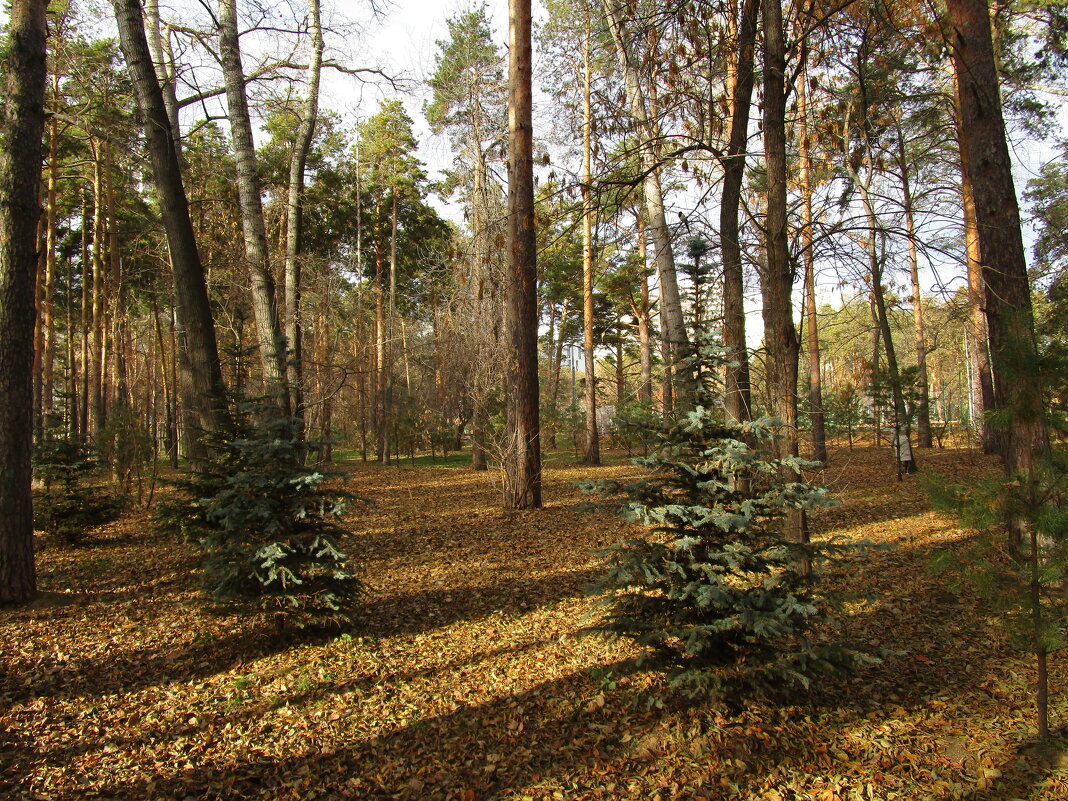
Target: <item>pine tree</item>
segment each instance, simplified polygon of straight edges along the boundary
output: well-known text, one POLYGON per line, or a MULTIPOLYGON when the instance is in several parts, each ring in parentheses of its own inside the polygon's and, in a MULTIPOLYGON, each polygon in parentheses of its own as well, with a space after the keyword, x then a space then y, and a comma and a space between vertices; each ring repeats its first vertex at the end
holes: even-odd
POLYGON ((627 485, 587 482, 584 489, 627 498, 626 515, 650 528, 648 537, 624 542, 608 552, 608 573, 599 585, 607 615, 589 630, 632 639, 649 649, 638 663, 667 671, 672 687, 692 696, 709 695, 729 702, 743 695, 808 685, 816 674, 855 665, 862 656, 840 645, 820 643, 809 636, 829 612, 829 600, 816 589, 816 574, 804 568, 842 554, 846 546, 832 543, 800 543, 788 540, 782 526, 789 509, 808 510, 831 503, 824 490, 800 481, 786 482, 781 476, 814 465, 792 456, 774 458, 756 445, 769 443, 778 422, 768 417, 744 423, 726 422, 715 384, 727 359, 728 350, 706 339, 688 366, 701 376, 696 406, 665 431, 650 430, 661 442, 651 456, 634 461, 652 471, 650 476, 627 485))

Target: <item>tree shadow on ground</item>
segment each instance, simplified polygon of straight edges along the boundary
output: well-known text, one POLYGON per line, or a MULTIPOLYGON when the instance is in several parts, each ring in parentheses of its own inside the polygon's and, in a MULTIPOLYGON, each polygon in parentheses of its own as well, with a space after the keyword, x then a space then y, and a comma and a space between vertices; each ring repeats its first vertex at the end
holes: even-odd
MULTIPOLYGON (((140 648, 67 658, 54 653, 11 660, 9 670, 0 676, 0 697, 10 703, 23 703, 35 697, 69 698, 134 693, 144 688, 198 681, 233 669, 241 664, 280 653, 298 643, 307 644, 334 639, 340 631, 276 634, 261 614, 250 617, 236 616, 230 619, 231 630, 221 637, 209 626, 196 633, 192 643, 146 645, 140 648)), ((593 571, 572 571, 551 574, 537 579, 513 578, 493 584, 424 591, 375 599, 358 611, 360 622, 356 630, 379 638, 423 633, 461 621, 474 620, 499 612, 522 614, 564 599, 581 596, 594 575, 593 571)), ((193 618, 190 627, 202 625, 193 618)))
POLYGON ((379 638, 423 633, 461 621, 474 621, 496 613, 521 614, 565 600, 585 595, 588 587, 603 571, 591 569, 555 572, 536 578, 513 577, 494 583, 435 589, 427 589, 399 595, 390 595, 372 601, 359 611, 363 630, 379 638))

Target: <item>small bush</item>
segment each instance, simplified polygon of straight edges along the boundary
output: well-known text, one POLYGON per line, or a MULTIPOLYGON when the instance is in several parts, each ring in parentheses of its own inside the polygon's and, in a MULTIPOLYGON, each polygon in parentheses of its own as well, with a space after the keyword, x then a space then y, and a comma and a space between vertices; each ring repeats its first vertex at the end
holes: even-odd
POLYGON ((38 529, 60 537, 72 546, 82 544, 86 535, 92 528, 115 520, 121 512, 122 505, 119 499, 91 481, 99 471, 99 464, 91 450, 75 439, 64 436, 52 437, 46 435, 35 447, 33 470, 40 487, 34 494, 34 524, 38 529))
POLYGON ((807 687, 816 674, 854 666, 862 657, 846 647, 817 642, 809 636, 828 613, 829 603, 804 565, 817 564, 843 552, 843 546, 789 542, 782 533, 782 522, 790 510, 807 510, 830 502, 822 489, 785 477, 808 464, 794 458, 776 459, 757 446, 771 440, 774 421, 766 418, 743 425, 727 423, 719 410, 712 382, 725 360, 723 349, 706 343, 701 349, 702 382, 695 407, 665 431, 657 427, 648 429, 655 446, 651 456, 634 460, 651 471, 647 478, 625 485, 588 481, 583 488, 625 500, 626 515, 648 527, 651 536, 622 543, 608 551, 607 574, 598 586, 606 615, 588 631, 631 639, 648 648, 640 663, 667 672, 672 687, 691 696, 710 696, 732 702, 744 695, 777 691, 793 686, 807 687))
POLYGON ((270 417, 263 406, 240 402, 230 432, 209 437, 210 456, 177 483, 180 498, 162 507, 158 519, 170 530, 179 530, 202 547, 205 557, 203 572, 206 587, 218 601, 249 599, 280 614, 279 621, 302 626, 326 623, 340 625, 348 623, 361 589, 350 561, 337 545, 342 529, 337 525, 352 495, 325 486, 327 476, 315 468, 303 465, 300 457, 309 446, 296 444, 297 419, 270 417))

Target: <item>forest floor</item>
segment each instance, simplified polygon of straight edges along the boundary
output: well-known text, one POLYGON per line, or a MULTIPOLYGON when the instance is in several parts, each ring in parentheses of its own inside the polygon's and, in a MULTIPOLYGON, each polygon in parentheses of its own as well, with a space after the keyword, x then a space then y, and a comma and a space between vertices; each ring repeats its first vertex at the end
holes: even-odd
MULTIPOLYGON (((897 484, 889 450, 838 450, 820 479, 842 503, 816 517, 817 532, 892 545, 854 556, 834 574, 835 583, 872 594, 846 610, 841 632, 889 655, 853 677, 826 683, 791 707, 757 704, 733 715, 707 706, 649 705, 654 677, 626 670, 631 647, 576 635, 592 605, 583 588, 600 573, 594 551, 627 535, 631 527, 607 513, 583 514, 576 479, 633 475, 636 467, 547 468, 544 511, 502 512, 496 475, 451 467, 354 465, 347 485, 375 505, 352 510, 347 550, 359 558, 369 590, 360 627, 347 635, 302 640, 278 635, 269 618, 210 608, 197 591, 195 550, 153 532, 145 513, 133 514, 97 533, 86 547, 68 550, 43 541, 39 560, 41 588, 57 594, 36 609, 0 610, 0 798, 9 799, 581 799, 950 799, 1068 799, 1068 749, 1033 744, 1032 659, 1012 649, 974 590, 950 587, 930 569, 936 553, 963 549, 972 535, 931 510, 911 477, 897 484)), ((920 451, 921 467, 955 476, 995 469, 973 451, 920 451)), ((1068 721, 1068 672, 1063 660, 1053 660, 1053 725, 1068 721)))

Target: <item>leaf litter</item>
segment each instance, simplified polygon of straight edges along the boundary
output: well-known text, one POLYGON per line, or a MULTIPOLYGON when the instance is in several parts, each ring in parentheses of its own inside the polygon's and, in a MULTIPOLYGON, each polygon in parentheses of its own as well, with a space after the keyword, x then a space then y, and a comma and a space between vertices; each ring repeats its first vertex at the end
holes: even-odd
MULTIPOLYGON (((369 594, 353 631, 302 639, 277 634, 272 619, 235 609, 213 610, 197 591, 195 549, 154 532, 144 516, 130 515, 98 532, 89 547, 72 551, 43 542, 38 569, 49 602, 0 613, 0 797, 15 799, 592 799, 826 799, 1068 799, 1068 757, 1032 743, 1032 660, 1011 648, 978 597, 966 589, 950 590, 928 567, 937 551, 962 547, 973 535, 932 511, 911 479, 895 482, 887 452, 862 448, 834 452, 830 467, 817 477, 842 503, 814 519, 816 534, 893 546, 864 551, 833 570, 833 582, 867 597, 847 606, 838 632, 885 654, 882 662, 851 678, 826 682, 789 707, 755 703, 734 714, 709 705, 655 704, 656 678, 629 670, 632 646, 578 636, 592 604, 584 589, 599 573, 596 551, 632 533, 632 527, 608 513, 582 513, 574 482, 583 477, 621 478, 635 473, 633 466, 547 468, 544 511, 504 512, 494 475, 447 469, 355 465, 346 488, 375 502, 350 514, 346 549, 358 557, 369 594)), ((965 477, 997 468, 975 451, 926 451, 923 467, 965 477)), ((1065 665, 1053 660, 1053 721, 1068 720, 1065 665)))

